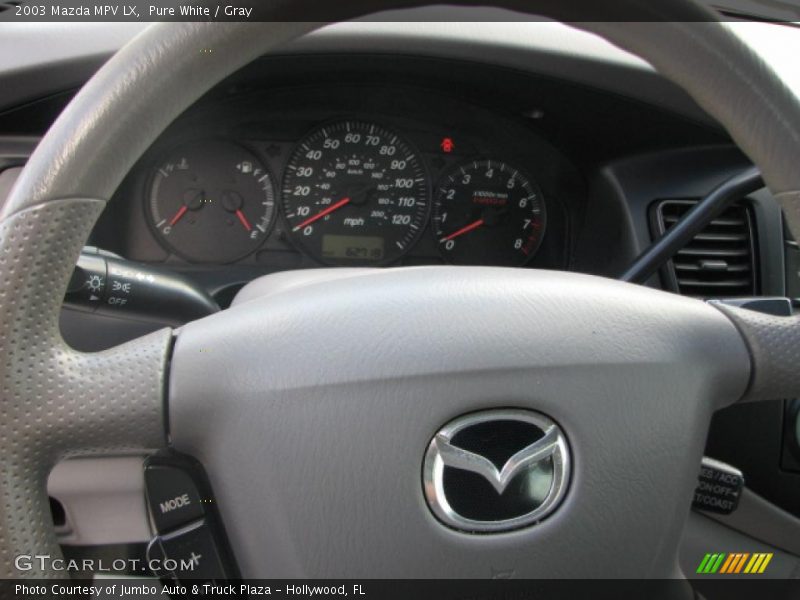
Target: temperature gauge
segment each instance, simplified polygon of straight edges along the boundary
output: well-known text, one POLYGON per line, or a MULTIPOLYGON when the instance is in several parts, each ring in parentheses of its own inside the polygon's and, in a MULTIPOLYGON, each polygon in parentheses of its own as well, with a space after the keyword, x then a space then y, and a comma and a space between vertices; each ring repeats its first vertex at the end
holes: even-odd
POLYGON ((148 202, 149 215, 156 234, 169 250, 192 262, 226 263, 239 259, 256 249, 266 237, 272 224, 275 211, 274 183, 269 172, 252 153, 236 144, 220 140, 211 140, 185 145, 175 150, 153 173, 148 202))

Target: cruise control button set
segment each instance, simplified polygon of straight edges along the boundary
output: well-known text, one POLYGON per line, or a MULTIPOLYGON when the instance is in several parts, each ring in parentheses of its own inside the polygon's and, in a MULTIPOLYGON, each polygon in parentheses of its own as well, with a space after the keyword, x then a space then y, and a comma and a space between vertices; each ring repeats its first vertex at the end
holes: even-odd
POLYGON ((736 510, 745 481, 742 472, 738 469, 732 466, 704 456, 702 460, 698 486, 695 491, 692 505, 694 509, 709 512, 726 515, 730 514, 736 510))

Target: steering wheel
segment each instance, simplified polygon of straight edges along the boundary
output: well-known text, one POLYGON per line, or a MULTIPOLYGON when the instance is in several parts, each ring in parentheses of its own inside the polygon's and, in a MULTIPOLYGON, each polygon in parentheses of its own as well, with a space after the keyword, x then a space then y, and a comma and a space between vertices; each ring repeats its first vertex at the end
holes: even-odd
MULTIPOLYGON (((202 461, 244 577, 484 577, 493 569, 512 569, 518 577, 678 577, 677 554, 712 412, 734 402, 794 397, 800 393, 800 324, 796 318, 771 317, 588 275, 527 270, 439 267, 384 270, 307 282, 256 298, 173 331, 166 329, 104 352, 84 355, 66 346, 57 329, 61 300, 77 257, 105 203, 136 160, 174 118, 220 80, 261 55, 324 23, 282 22, 318 8, 312 1, 272 2, 272 23, 177 23, 153 25, 123 48, 83 87, 39 144, 3 208, 0 230, 0 441, 3 460, 0 482, 0 575, 5 578, 55 576, 46 565, 21 573, 14 566, 15 555, 60 555, 48 508, 46 478, 54 463, 68 455, 145 451, 170 445, 202 461), (502 533, 476 534, 444 526, 427 506, 422 483, 423 459, 436 432, 465 415, 499 408, 534 412, 557 424, 572 460, 568 486, 559 506, 538 524, 502 533)), ((630 1, 623 8, 643 22, 576 23, 650 62, 721 122, 758 167, 785 212, 791 231, 800 240, 800 105, 772 71, 726 28, 714 20, 690 0, 661 3, 630 1)), ((358 1, 327 6, 328 18, 342 20, 386 8, 427 4, 422 0, 358 1)), ((575 4, 550 1, 494 0, 496 6, 570 21, 575 4)))

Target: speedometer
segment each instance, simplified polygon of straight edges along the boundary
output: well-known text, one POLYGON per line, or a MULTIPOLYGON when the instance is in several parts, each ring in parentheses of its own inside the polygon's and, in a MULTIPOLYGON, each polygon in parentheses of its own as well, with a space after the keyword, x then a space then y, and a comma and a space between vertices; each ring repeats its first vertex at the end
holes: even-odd
POLYGON ((396 133, 373 123, 348 120, 325 125, 312 132, 299 142, 291 156, 284 175, 282 190, 283 209, 291 240, 323 264, 358 265, 388 263, 398 259, 418 238, 424 229, 430 209, 430 187, 422 161, 409 142, 396 133))

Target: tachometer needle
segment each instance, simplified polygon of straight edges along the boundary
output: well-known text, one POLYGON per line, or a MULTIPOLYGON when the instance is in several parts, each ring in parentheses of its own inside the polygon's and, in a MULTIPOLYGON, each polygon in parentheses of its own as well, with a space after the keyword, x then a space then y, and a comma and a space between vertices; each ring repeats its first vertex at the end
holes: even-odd
POLYGON ((303 221, 292 229, 293 232, 300 230, 349 203, 352 200, 348 197, 345 197, 316 214, 303 221))
POLYGON ((169 222, 169 226, 174 226, 184 215, 188 210, 188 206, 183 204, 169 222))
POLYGON ((484 219, 480 219, 440 239, 440 243, 452 240, 477 228, 484 224, 484 219))
POLYGON ((249 232, 252 230, 252 227, 248 220, 244 214, 241 209, 238 209, 234 212, 245 229, 249 232))

